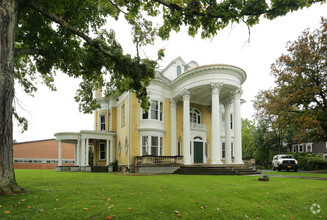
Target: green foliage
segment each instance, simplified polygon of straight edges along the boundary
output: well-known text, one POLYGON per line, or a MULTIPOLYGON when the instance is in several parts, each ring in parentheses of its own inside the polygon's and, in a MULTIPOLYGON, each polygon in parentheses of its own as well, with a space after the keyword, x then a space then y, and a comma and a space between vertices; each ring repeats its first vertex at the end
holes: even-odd
POLYGON ((299 169, 308 170, 316 170, 327 169, 327 160, 324 160, 321 155, 317 155, 313 153, 312 154, 308 154, 308 153, 303 152, 301 153, 292 153, 294 157, 298 160, 299 168, 299 169))
POLYGON ((262 166, 268 169, 271 165, 273 156, 280 153, 287 152, 287 150, 285 146, 279 144, 279 138, 273 134, 275 133, 273 132, 272 132, 270 127, 268 123, 264 121, 259 121, 259 123, 256 128, 253 138, 255 149, 254 153, 254 157, 256 161, 256 165, 262 166))
POLYGON ((254 158, 254 153, 255 149, 253 137, 256 127, 255 128, 254 122, 248 119, 242 119, 242 146, 243 158, 245 159, 249 159, 254 158))
POLYGON ((288 125, 294 127, 296 131, 295 141, 327 140, 327 76, 326 72, 327 66, 326 56, 327 46, 327 19, 321 18, 321 28, 313 31, 306 30, 300 35, 296 41, 288 43, 287 48, 288 53, 281 56, 276 61, 271 67, 272 74, 276 79, 276 88, 267 95, 267 107, 275 109, 275 112, 270 112, 282 121, 284 126, 288 125))

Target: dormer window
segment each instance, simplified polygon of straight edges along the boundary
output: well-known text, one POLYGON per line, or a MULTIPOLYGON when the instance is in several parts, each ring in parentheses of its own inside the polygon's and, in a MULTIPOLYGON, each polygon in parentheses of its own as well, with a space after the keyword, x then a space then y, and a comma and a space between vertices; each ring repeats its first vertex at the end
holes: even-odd
POLYGON ((177 76, 181 75, 181 66, 178 65, 177 68, 177 76))

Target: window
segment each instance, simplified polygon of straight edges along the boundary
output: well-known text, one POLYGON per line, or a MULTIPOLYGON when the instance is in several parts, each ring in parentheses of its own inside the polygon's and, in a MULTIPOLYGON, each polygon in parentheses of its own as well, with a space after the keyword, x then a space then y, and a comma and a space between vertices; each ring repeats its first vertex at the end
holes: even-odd
POLYGON ((158 119, 158 101, 151 101, 151 119, 158 119))
POLYGON ((233 116, 234 115, 230 114, 230 126, 232 130, 233 128, 233 116))
POLYGON ((99 154, 99 159, 101 160, 105 160, 106 159, 105 156, 105 143, 100 143, 99 154))
POLYGON ((163 102, 158 101, 156 100, 152 100, 151 103, 149 111, 149 112, 144 112, 144 110, 142 114, 142 119, 149 119, 149 113, 150 112, 150 119, 163 121, 163 102))
POLYGON ((141 141, 143 142, 141 143, 142 149, 142 156, 145 155, 162 156, 163 154, 163 137, 157 136, 142 136, 141 141))
POLYGON ((222 143, 222 158, 225 158, 225 143, 222 143))
POLYGON ((124 126, 125 124, 125 104, 123 104, 121 108, 121 126, 124 126))
POLYGON ((158 137, 156 136, 152 136, 151 139, 151 155, 157 156, 158 154, 158 137))
POLYGON ((297 145, 293 145, 292 148, 293 146, 293 152, 297 152, 297 145))
POLYGON ((300 144, 298 147, 298 151, 301 152, 303 152, 303 144, 300 144))
POLYGON ((232 142, 231 145, 231 156, 234 157, 234 146, 232 142))
POLYGON ((142 136, 142 155, 148 155, 148 149, 147 151, 148 147, 148 136, 142 136))
POLYGON ((201 113, 198 109, 192 108, 190 108, 190 122, 194 124, 201 124, 201 113))
POLYGON ((306 152, 312 152, 312 144, 310 143, 309 142, 306 146, 306 152))
POLYGON ((105 131, 105 117, 106 116, 102 115, 100 117, 100 131, 105 131))
POLYGON ((177 68, 177 76, 181 75, 181 66, 178 65, 177 68))
POLYGON ((163 154, 163 139, 164 138, 160 137, 160 146, 159 151, 160 149, 160 154, 158 154, 162 156, 163 154))

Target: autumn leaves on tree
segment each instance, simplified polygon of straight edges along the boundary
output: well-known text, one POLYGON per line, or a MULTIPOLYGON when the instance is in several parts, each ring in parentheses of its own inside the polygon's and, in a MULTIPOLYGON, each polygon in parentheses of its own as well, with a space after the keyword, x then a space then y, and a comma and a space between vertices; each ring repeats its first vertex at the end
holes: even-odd
POLYGON ((316 140, 327 141, 327 19, 321 18, 321 28, 312 32, 308 29, 303 32, 296 41, 288 43, 287 49, 288 53, 281 56, 276 61, 271 67, 271 74, 275 77, 276 88, 269 90, 260 92, 256 98, 255 105, 258 118, 269 121, 273 130, 279 132, 284 135, 291 130, 296 134, 293 141, 312 141, 316 140))

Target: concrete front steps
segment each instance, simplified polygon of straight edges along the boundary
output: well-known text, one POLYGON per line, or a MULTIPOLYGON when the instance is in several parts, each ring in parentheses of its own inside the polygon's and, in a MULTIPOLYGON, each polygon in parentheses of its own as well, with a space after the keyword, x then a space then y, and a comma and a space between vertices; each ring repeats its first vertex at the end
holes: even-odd
POLYGON ((184 165, 174 172, 173 174, 194 175, 252 175, 259 174, 261 173, 256 170, 248 167, 249 166, 239 165, 184 165))

